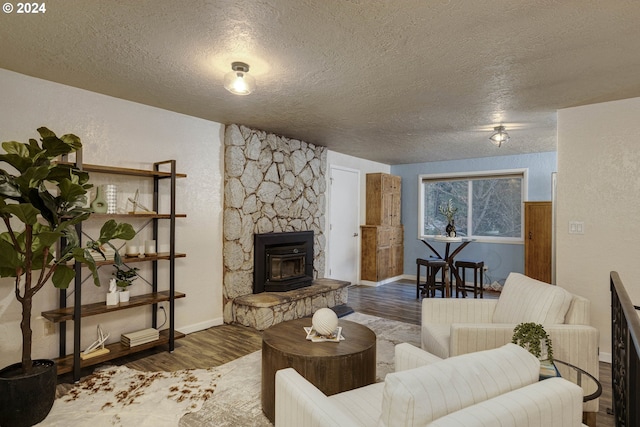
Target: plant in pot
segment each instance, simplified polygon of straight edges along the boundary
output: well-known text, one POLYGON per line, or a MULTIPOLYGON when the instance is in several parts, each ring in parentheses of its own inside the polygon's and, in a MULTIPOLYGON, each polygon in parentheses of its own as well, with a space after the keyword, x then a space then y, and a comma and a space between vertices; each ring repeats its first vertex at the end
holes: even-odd
POLYGON ((116 279, 116 284, 120 289, 120 293, 119 298, 120 302, 129 302, 129 292, 128 287, 131 286, 133 281, 138 278, 138 268, 132 268, 120 263, 116 263, 113 267, 117 270, 112 274, 116 279))
POLYGON ((440 206, 438 211, 447 218, 446 235, 448 237, 456 237, 456 233, 454 217, 459 208, 453 206, 452 199, 448 199, 447 203, 440 206))
POLYGON ((22 358, 20 362, 0 370, 0 426, 29 426, 44 420, 55 399, 56 369, 53 360, 32 360, 32 332, 31 325, 33 298, 49 281, 57 288, 67 288, 75 275, 73 262, 87 264, 96 285, 100 285, 95 262, 89 250, 94 249, 103 255, 102 247, 113 239, 129 240, 136 235, 130 224, 119 224, 110 219, 101 227, 99 239, 88 241, 87 247, 82 248, 75 226, 89 218, 90 209, 86 208, 89 174, 73 166, 54 162, 60 156, 76 152, 83 146, 77 136, 69 134, 58 137, 47 128, 41 126, 38 130, 40 141, 31 138, 28 143, 12 141, 1 143, 5 153, 0 154, 0 216, 5 226, 0 235, 0 278, 12 277, 12 281, 0 280, 0 284, 13 283, 15 295, 22 308, 21 328, 22 338, 22 358), (54 247, 61 239, 64 243, 57 252, 54 247))
POLYGON ((526 349, 541 361, 546 360, 553 362, 553 355, 552 342, 542 325, 531 322, 519 323, 514 329, 514 333, 512 339, 512 343, 516 344, 526 349))

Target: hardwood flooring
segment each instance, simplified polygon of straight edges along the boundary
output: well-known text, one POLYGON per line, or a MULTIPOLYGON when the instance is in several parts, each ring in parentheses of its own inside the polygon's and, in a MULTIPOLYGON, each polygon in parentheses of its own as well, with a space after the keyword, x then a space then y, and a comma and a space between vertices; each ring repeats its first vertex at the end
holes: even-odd
MULTIPOLYGON (((222 325, 191 334, 177 341, 175 351, 171 353, 159 348, 109 362, 123 364, 131 368, 146 371, 171 371, 190 368, 204 368, 218 366, 261 349, 261 332, 247 327, 235 325, 222 325)), ((416 298, 415 282, 402 280, 377 287, 353 286, 349 287, 348 305, 358 312, 412 324, 420 324, 421 300, 416 298)), ((597 417, 597 427, 614 427, 613 416, 607 414, 607 408, 612 408, 611 381, 611 365, 600 362, 600 380, 603 386, 603 393, 600 399, 600 410, 597 417)), ((484 298, 496 298, 498 294, 485 292, 484 298)), ((59 377, 60 382, 70 382, 70 375, 59 377)), ((86 370, 87 376, 96 367, 92 367, 86 370)))

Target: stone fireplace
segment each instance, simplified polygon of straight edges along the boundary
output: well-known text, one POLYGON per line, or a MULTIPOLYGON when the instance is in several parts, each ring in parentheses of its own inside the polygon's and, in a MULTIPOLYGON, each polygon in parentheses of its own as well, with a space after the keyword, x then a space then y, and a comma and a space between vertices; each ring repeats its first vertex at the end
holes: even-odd
POLYGON ((253 294, 264 292, 284 292, 308 286, 313 282, 313 231, 302 231, 300 232, 266 233, 254 235, 254 269, 253 294))
POLYGON ((224 278, 223 289, 224 323, 238 323, 262 330, 278 322, 310 315, 320 307, 331 307, 346 303, 348 282, 323 279, 325 267, 325 232, 327 148, 237 125, 225 126, 223 244, 224 278), (310 276, 312 280, 309 286, 275 292, 271 291, 254 294, 254 235, 309 232, 312 237, 312 249, 305 250, 305 259, 295 253, 296 248, 275 247, 270 266, 273 280, 267 286, 274 289, 281 285, 291 285, 294 276, 298 276, 303 264, 305 281, 310 276))

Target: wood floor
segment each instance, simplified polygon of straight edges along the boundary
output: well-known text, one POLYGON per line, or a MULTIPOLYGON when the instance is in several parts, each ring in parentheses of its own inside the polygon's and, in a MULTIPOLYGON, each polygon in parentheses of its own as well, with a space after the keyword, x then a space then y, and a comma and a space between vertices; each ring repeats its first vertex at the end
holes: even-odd
MULTIPOLYGON (((251 328, 235 325, 222 325, 192 334, 176 342, 176 349, 172 354, 159 348, 114 361, 132 368, 147 371, 171 371, 190 368, 207 368, 221 365, 242 356, 261 349, 261 333, 251 328)), ((420 324, 421 300, 416 298, 415 283, 408 281, 400 281, 373 288, 365 286, 350 286, 347 304, 357 312, 414 324, 420 324)), ((614 427, 613 416, 606 414, 607 408, 611 408, 611 369, 610 364, 600 362, 600 379, 603 386, 603 393, 600 400, 600 411, 597 417, 597 427, 614 427)), ((70 382, 70 376, 62 376, 60 382, 70 382)), ((485 298, 495 298, 497 294, 485 293, 485 298)), ((95 367, 85 371, 88 375, 95 367)))

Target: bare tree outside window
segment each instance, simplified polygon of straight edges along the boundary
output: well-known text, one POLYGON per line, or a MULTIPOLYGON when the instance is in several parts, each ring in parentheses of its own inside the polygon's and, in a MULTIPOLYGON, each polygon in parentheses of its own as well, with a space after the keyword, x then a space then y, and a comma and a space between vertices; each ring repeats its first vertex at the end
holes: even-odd
POLYGON ((424 190, 425 199, 424 214, 424 235, 444 235, 447 222, 447 218, 439 212, 439 207, 447 204, 450 198, 454 207, 459 208, 454 217, 457 234, 461 236, 467 236, 468 196, 468 186, 466 181, 433 181, 423 186, 424 190))
POLYGON ((523 173, 500 176, 494 173, 486 177, 477 176, 469 178, 426 178, 422 180, 423 202, 422 235, 444 235, 447 222, 446 217, 439 212, 439 207, 447 203, 450 198, 454 207, 458 208, 454 219, 458 236, 501 238, 522 238, 523 173))

